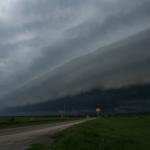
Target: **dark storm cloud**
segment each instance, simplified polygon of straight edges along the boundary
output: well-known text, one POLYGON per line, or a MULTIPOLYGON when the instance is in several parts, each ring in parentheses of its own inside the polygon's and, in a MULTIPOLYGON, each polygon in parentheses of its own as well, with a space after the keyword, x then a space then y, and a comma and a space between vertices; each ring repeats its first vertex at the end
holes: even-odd
MULTIPOLYGON (((25 86, 29 87, 39 79, 43 81, 47 76, 51 76, 51 74, 55 74, 55 68, 69 62, 73 59, 94 51, 99 48, 127 37, 149 28, 150 22, 149 16, 150 14, 150 4, 149 0, 134 1, 126 0, 128 1, 118 0, 75 0, 42 0, 44 1, 36 0, 6 0, 1 2, 0 3, 0 94, 1 96, 21 87, 25 86)), ((60 95, 62 89, 56 87, 54 90, 49 87, 54 98, 55 94, 60 95)), ((73 86, 71 83, 70 86, 66 87, 65 83, 70 81, 64 80, 64 84, 60 84, 63 89, 73 86)), ((100 67, 110 69, 109 67, 104 65, 100 67)), ((60 79, 64 74, 59 73, 60 79)), ((29 99, 24 102, 27 103, 32 100, 29 99)), ((69 78, 66 80, 73 80, 73 77, 69 78)), ((17 102, 14 100, 12 104, 17 102)), ((90 79, 91 83, 94 80, 90 79)), ((81 80, 77 80, 81 83, 81 80)), ((76 83, 80 84, 76 80, 76 83)))

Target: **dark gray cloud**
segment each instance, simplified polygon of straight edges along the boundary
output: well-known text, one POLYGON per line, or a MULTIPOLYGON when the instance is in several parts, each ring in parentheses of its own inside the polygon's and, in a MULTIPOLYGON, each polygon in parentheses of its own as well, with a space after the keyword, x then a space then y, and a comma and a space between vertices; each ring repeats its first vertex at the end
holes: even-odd
MULTIPOLYGON (((118 0, 73 0, 42 0, 44 1, 36 0, 6 0, 1 2, 0 3, 0 77, 0 97, 17 90, 21 87, 29 87, 40 79, 40 83, 45 81, 48 77, 53 75, 58 76, 61 78, 64 76, 64 71, 62 70, 63 73, 56 74, 56 67, 60 67, 76 58, 87 54, 112 43, 136 34, 149 28, 150 24, 149 14, 150 16, 150 4, 149 0, 134 1, 126 0, 128 1, 118 0)), ((60 93, 66 93, 70 92, 75 93, 74 91, 70 91, 66 90, 75 84, 80 85, 79 91, 83 88, 79 82, 84 81, 73 76, 67 77, 67 79, 58 83, 61 88, 54 88, 49 87, 51 90, 49 97, 56 97, 56 95, 64 95, 60 93), (75 83, 70 82, 68 87, 67 82, 68 82, 73 79, 75 83)), ((114 74, 109 66, 101 65, 104 70, 109 70, 105 73, 113 76, 117 73, 117 68, 114 74)), ((123 76, 122 73, 125 72, 127 73, 133 71, 124 68, 123 72, 118 69, 118 74, 121 72, 119 76, 123 76)), ((28 99, 23 103, 28 103, 34 101, 38 101, 36 97, 32 100, 28 99)), ((112 49, 109 49, 111 55, 108 55, 114 60, 113 54, 118 55, 115 53, 111 53, 112 49)), ((99 56, 104 58, 103 53, 106 49, 101 49, 102 54, 99 56)), ((86 87, 90 89, 91 84, 87 83, 86 87)), ((105 86, 106 83, 101 83, 101 86, 105 86)), ((15 99, 11 104, 16 104, 15 99)), ((91 82, 95 79, 90 78, 91 82)), ((4 103, 2 99, 0 103, 4 103)), ((128 55, 133 57, 133 54, 128 55)), ((132 66, 131 62, 130 66, 132 66)))

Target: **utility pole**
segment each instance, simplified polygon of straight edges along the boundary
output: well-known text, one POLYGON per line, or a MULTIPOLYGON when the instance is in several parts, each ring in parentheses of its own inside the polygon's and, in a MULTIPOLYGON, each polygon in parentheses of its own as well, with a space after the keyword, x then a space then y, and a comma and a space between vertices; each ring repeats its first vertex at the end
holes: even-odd
POLYGON ((66 113, 66 104, 64 102, 64 117, 66 113))

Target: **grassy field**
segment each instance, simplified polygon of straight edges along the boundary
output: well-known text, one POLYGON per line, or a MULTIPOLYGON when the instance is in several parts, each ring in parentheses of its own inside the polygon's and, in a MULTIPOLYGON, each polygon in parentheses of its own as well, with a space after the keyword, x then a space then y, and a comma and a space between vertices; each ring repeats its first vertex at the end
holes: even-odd
POLYGON ((0 128, 7 128, 14 127, 25 126, 38 124, 51 123, 67 121, 72 120, 77 118, 69 117, 62 117, 64 118, 58 117, 0 117, 0 128))
POLYGON ((51 145, 34 145, 28 150, 143 150, 150 149, 150 116, 146 116, 148 117, 119 117, 101 118, 78 125, 68 129, 64 131, 58 135, 55 136, 55 140, 53 144, 51 145))

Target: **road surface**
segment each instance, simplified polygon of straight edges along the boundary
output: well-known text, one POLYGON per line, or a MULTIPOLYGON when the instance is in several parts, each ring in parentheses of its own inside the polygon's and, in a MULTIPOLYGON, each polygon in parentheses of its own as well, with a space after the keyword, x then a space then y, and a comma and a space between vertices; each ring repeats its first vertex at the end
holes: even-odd
POLYGON ((60 123, 51 124, 37 125, 32 126, 15 128, 9 129, 0 129, 0 150, 25 150, 32 144, 38 144, 36 143, 42 144, 50 142, 50 137, 56 133, 57 133, 65 129, 74 125, 82 123, 88 120, 86 119, 82 120, 79 120, 66 122, 60 123))

